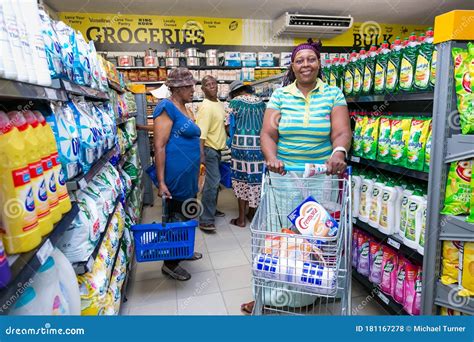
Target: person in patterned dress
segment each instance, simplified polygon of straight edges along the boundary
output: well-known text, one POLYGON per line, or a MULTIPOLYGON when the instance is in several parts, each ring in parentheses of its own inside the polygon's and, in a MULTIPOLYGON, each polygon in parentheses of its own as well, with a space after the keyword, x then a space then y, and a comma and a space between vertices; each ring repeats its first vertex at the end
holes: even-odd
POLYGON ((239 216, 231 220, 230 224, 242 227, 246 227, 246 217, 251 221, 259 203, 264 162, 264 158, 261 150, 260 141, 260 132, 262 127, 265 105, 260 98, 252 94, 252 88, 248 86, 244 85, 242 81, 234 81, 230 86, 230 94, 231 100, 229 104, 229 111, 231 150, 231 166, 232 188, 238 200, 239 216), (247 206, 248 208, 248 215, 246 215, 247 206))

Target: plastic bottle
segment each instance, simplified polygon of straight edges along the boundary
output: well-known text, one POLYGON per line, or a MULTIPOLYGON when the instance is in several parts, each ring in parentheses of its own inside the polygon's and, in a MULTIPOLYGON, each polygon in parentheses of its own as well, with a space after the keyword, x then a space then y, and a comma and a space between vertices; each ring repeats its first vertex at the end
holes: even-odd
POLYGON ((363 85, 362 89, 362 93, 367 95, 373 93, 374 86, 375 66, 377 54, 377 49, 375 45, 372 45, 368 53, 368 55, 367 59, 365 63, 364 72, 363 85))
POLYGON ((385 92, 385 86, 387 70, 388 61, 390 56, 390 51, 388 43, 384 41, 377 56, 376 61, 374 81, 374 94, 381 94, 385 92))
POLYGON ((59 280, 60 288, 64 295, 68 304, 69 310, 70 315, 81 315, 81 301, 78 283, 76 274, 70 262, 69 261, 60 250, 56 248, 52 254, 57 269, 59 280))
POLYGON ((436 81, 436 74, 437 56, 438 52, 437 51, 437 45, 433 44, 434 38, 434 32, 432 28, 431 27, 427 29, 425 42, 433 45, 432 57, 431 56, 430 69, 430 77, 429 81, 431 88, 434 88, 436 81))
POLYGON ((402 194, 402 198, 400 210, 400 224, 398 230, 399 235, 403 237, 405 236, 405 232, 407 225, 407 221, 408 211, 409 201, 410 197, 413 193, 411 186, 407 186, 404 190, 402 194))
POLYGON ((424 255, 425 235, 426 226, 427 212, 427 197, 425 193, 423 196, 422 222, 420 235, 417 244, 417 251, 422 255, 424 255))
POLYGON ((432 86, 430 84, 431 64, 434 48, 432 37, 428 41, 425 37, 423 33, 419 39, 421 44, 419 47, 417 56, 415 76, 415 89, 422 91, 432 89, 432 86))
POLYGON ((345 58, 341 56, 339 66, 337 67, 338 81, 338 86, 342 91, 344 87, 344 76, 347 65, 347 62, 345 58))
POLYGON ((359 212, 359 208, 361 197, 361 192, 362 178, 361 176, 356 174, 352 176, 351 184, 352 186, 352 215, 353 217, 357 217, 359 212))
MULTIPOLYGON (((63 172, 61 164, 59 160, 59 156, 55 139, 54 134, 49 124, 45 120, 44 116, 38 111, 33 111, 35 114, 42 127, 42 133, 46 139, 45 143, 45 147, 50 155, 50 158, 52 163, 54 180, 56 184, 56 191, 58 199, 58 206, 60 214, 65 214, 71 210, 71 203, 69 195, 66 186, 66 181, 64 172, 63 172)), ((51 177, 51 179, 49 186, 54 187, 51 177)))
POLYGON ((359 208, 359 219, 364 222, 368 222, 369 218, 370 210, 372 202, 372 196, 374 181, 369 174, 367 177, 362 180, 361 193, 360 197, 361 201, 359 208))
MULTIPOLYGON (((11 0, 7 0, 3 2, 3 16, 8 34, 9 34, 9 41, 11 50, 11 54, 13 58, 13 62, 15 63, 16 77, 17 81, 28 82, 28 74, 26 69, 25 60, 23 55, 22 44, 20 38, 20 34, 18 26, 17 21, 11 0)), ((4 70, 8 71, 7 66, 4 70)))
POLYGON ((395 233, 396 227, 396 217, 397 213, 396 206, 398 196, 398 192, 394 185, 393 181, 389 180, 383 188, 382 198, 381 211, 378 228, 380 232, 387 235, 391 235, 395 233))
POLYGON ((45 49, 50 75, 52 79, 66 77, 66 75, 62 61, 62 56, 61 45, 59 44, 59 40, 55 31, 54 30, 51 19, 50 18, 42 6, 40 5, 38 9, 39 11, 41 30, 44 39, 45 49))
POLYGON ((399 78, 400 78, 399 86, 400 90, 408 92, 412 92, 414 89, 414 83, 416 63, 417 56, 418 44, 415 33, 412 33, 409 38, 409 41, 407 45, 403 50, 401 59, 400 74, 399 78))
POLYGON ((356 96, 360 95, 362 91, 364 70, 366 58, 367 58, 366 52, 363 48, 359 53, 357 58, 356 59, 354 70, 354 80, 353 95, 356 96))
POLYGON ((44 307, 46 315, 69 315, 69 309, 68 304, 60 288, 59 281, 58 271, 56 267, 54 259, 50 256, 38 270, 38 272, 33 279, 33 287, 38 297, 39 304, 44 307))
POLYGON ((41 304, 39 300, 36 292, 33 287, 29 287, 24 290, 23 294, 19 297, 11 311, 10 314, 16 316, 38 316, 49 315, 44 309, 41 304))
POLYGON ((41 234, 38 228, 38 222, 28 166, 27 152, 24 135, 15 126, 10 123, 10 120, 4 112, 0 111, 0 160, 0 193, 1 213, 4 233, 3 234, 3 243, 8 254, 15 254, 29 251, 35 248, 41 241, 41 234))
POLYGON ((381 181, 380 177, 377 177, 375 182, 373 186, 372 195, 372 199, 369 213, 369 217, 368 224, 377 229, 379 228, 379 223, 382 207, 382 199, 383 191, 385 184, 381 181))
POLYGON ((385 87, 386 92, 392 93, 396 93, 398 91, 399 83, 399 72, 401 60, 402 43, 399 37, 397 37, 393 44, 389 57, 387 64, 385 87))
POLYGON ((3 51, 8 45, 9 51, 8 51, 10 54, 10 48, 8 38, 8 34, 6 30, 6 26, 3 17, 3 4, 0 3, 0 46, 2 47, 2 56, 0 56, 0 77, 5 77, 5 73, 4 58, 3 54, 6 52, 3 51))
POLYGON ((28 82, 33 84, 37 83, 36 73, 34 68, 35 66, 33 60, 33 50, 28 37, 28 31, 27 33, 26 23, 23 19, 22 9, 20 7, 19 1, 15 0, 11 0, 16 19, 19 32, 19 36, 21 43, 24 59, 25 64, 23 67, 25 68, 28 75, 28 82))
POLYGON ((400 182, 399 184, 395 185, 394 189, 395 189, 397 194, 395 204, 395 220, 393 232, 392 234, 399 233, 400 226, 401 222, 401 210, 403 198, 403 194, 404 188, 400 182))
POLYGON ((344 74, 344 79, 343 88, 345 96, 349 96, 353 95, 354 81, 354 73, 355 65, 357 58, 357 54, 354 49, 350 55, 349 60, 345 69, 344 74))
POLYGON ((322 68, 322 74, 324 82, 326 82, 328 85, 329 83, 330 75, 331 63, 330 59, 325 59, 324 65, 322 68))
POLYGON ((44 177, 41 159, 41 147, 32 126, 27 122, 23 114, 17 111, 8 112, 8 115, 12 123, 17 127, 20 132, 23 132, 25 141, 25 149, 33 191, 33 195, 38 221, 38 227, 42 236, 46 235, 53 230, 53 225, 50 213, 46 187, 46 181, 44 177))
POLYGON ((7 286, 11 279, 11 273, 7 258, 2 241, 0 238, 0 288, 3 288, 7 286))
POLYGON ((53 224, 59 221, 62 215, 59 209, 56 182, 54 175, 53 164, 51 159, 51 155, 47 147, 47 138, 43 133, 43 127, 39 122, 36 116, 33 112, 28 110, 23 113, 24 116, 29 125, 33 127, 32 133, 36 138, 38 142, 41 161, 43 169, 43 174, 45 181, 45 185, 50 213, 50 217, 53 224))
POLYGON ((334 57, 331 63, 330 76, 329 81, 329 85, 334 87, 338 87, 339 86, 338 82, 339 78, 339 66, 340 60, 338 55, 335 57, 334 57))
POLYGON ((409 201, 407 213, 407 225, 405 230, 405 234, 403 240, 404 244, 410 248, 417 249, 418 243, 422 228, 423 213, 424 207, 423 209, 424 200, 422 192, 417 188, 409 198, 409 201))
POLYGON ((36 0, 20 0, 19 2, 21 6, 23 17, 23 21, 27 23, 26 27, 32 52, 33 68, 36 76, 37 84, 44 86, 51 86, 51 79, 48 67, 48 63, 46 58, 45 45, 42 33, 38 9, 38 5, 36 0))

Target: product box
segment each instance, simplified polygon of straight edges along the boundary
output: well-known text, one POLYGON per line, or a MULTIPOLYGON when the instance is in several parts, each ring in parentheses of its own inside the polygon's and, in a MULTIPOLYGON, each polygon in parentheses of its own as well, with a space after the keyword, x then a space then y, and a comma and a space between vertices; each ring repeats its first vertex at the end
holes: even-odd
POLYGON ((255 67, 257 64, 257 54, 252 52, 242 52, 241 55, 242 66, 245 67, 255 67))
POLYGON ((236 67, 240 67, 241 65, 241 53, 239 52, 225 52, 224 55, 225 62, 225 66, 236 67))
POLYGON ((273 53, 271 52, 259 52, 258 55, 258 65, 262 67, 272 67, 274 66, 273 53))
POLYGON ((280 63, 279 63, 281 67, 286 67, 290 65, 291 65, 291 56, 290 58, 284 59, 280 59, 280 63))

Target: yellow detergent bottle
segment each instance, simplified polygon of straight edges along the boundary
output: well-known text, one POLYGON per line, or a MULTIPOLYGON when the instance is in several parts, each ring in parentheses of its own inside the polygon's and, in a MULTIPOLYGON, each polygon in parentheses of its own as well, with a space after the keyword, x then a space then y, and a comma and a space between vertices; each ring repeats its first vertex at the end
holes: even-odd
POLYGON ((43 173, 43 169, 41 161, 41 147, 32 126, 27 122, 22 112, 16 111, 12 111, 7 114, 10 119, 11 123, 17 127, 19 131, 23 133, 25 142, 25 154, 27 159, 33 192, 33 196, 38 220, 38 224, 41 235, 45 236, 53 230, 53 223, 51 218, 47 193, 46 188, 46 182, 43 173))
POLYGON ((46 121, 43 115, 38 111, 34 111, 35 114, 42 127, 42 133, 46 138, 46 146, 51 156, 51 160, 53 165, 54 177, 56 181, 56 188, 59 204, 58 203, 59 210, 61 214, 65 214, 71 210, 71 203, 69 195, 66 186, 66 182, 65 175, 60 164, 56 141, 52 130, 50 126, 46 121))
POLYGON ((33 128, 33 132, 36 136, 40 145, 41 159, 45 181, 45 185, 51 217, 53 224, 57 222, 61 219, 62 215, 58 206, 59 202, 57 194, 57 189, 55 177, 54 178, 53 164, 51 160, 51 154, 47 146, 47 140, 46 135, 42 132, 43 127, 40 123, 36 115, 31 111, 29 110, 22 113, 26 120, 33 128))
POLYGON ((31 183, 25 146, 26 141, 24 135, 11 122, 5 112, 0 111, 0 213, 3 229, 2 234, 4 246, 8 254, 13 254, 26 252, 31 250, 38 246, 41 241, 41 233, 38 227, 38 222, 31 183))

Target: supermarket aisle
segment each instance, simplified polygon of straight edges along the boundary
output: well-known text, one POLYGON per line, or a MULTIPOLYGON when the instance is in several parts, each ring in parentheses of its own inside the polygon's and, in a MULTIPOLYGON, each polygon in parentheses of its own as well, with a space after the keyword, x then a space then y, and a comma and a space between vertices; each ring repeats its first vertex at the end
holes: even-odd
MULTIPOLYGON (((197 228, 195 250, 203 253, 203 260, 183 262, 183 266, 192 274, 191 280, 186 282, 178 282, 170 279, 161 273, 162 262, 136 263, 128 291, 128 301, 122 306, 121 315, 240 315, 240 305, 252 299, 250 260, 251 256, 250 246, 251 242, 249 227, 242 229, 228 224, 229 220, 237 215, 235 199, 231 190, 224 190, 220 192, 219 203, 219 209, 226 213, 225 218, 217 218, 216 223, 218 230, 216 234, 204 234, 197 228)), ((357 315, 386 315, 385 310, 377 304, 359 284, 353 281, 353 307, 357 309, 357 315)), ((148 207, 144 210, 142 223, 147 223, 161 220, 161 209, 159 205, 152 207, 148 207)))

